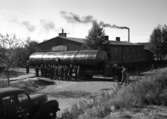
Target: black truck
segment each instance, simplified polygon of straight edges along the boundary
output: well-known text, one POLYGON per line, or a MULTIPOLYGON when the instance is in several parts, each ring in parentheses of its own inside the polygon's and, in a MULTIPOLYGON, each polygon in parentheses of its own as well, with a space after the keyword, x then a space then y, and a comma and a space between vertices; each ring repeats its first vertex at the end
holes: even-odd
POLYGON ((48 101, 47 96, 42 94, 34 94, 30 95, 25 91, 22 89, 12 87, 8 87, 6 88, 0 88, 0 119, 43 119, 41 118, 48 119, 56 119, 56 112, 60 110, 58 102, 55 100, 48 101))

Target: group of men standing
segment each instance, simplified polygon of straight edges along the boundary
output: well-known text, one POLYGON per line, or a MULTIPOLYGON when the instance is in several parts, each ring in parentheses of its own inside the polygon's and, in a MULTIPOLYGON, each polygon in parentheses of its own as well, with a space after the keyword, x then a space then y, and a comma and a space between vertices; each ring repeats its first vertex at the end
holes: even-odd
POLYGON ((79 75, 79 66, 77 65, 71 65, 73 64, 66 65, 46 64, 42 64, 39 66, 35 66, 35 70, 36 74, 37 77, 41 75, 43 77, 47 77, 52 79, 65 80, 77 80, 77 79, 79 75))
MULTIPOLYGON (((65 80, 77 80, 79 77, 80 73, 79 69, 80 71, 80 67, 79 65, 69 64, 39 64, 41 65, 36 65, 34 66, 36 74, 37 77, 41 76, 43 77, 47 77, 52 79, 65 80)), ((127 83, 128 79, 127 81, 128 74, 127 76, 127 69, 123 66, 115 64, 114 64, 111 71, 112 75, 116 81, 118 81, 122 83, 127 83)), ((29 67, 27 67, 27 72, 29 72, 29 67)))

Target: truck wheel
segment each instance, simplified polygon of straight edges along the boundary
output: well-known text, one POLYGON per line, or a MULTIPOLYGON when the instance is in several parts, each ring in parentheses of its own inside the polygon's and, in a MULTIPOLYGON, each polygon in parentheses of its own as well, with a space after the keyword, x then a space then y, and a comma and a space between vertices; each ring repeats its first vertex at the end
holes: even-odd
POLYGON ((56 112, 60 110, 59 107, 59 105, 57 101, 55 100, 51 100, 53 101, 50 101, 42 105, 36 115, 34 119, 55 119, 57 115, 56 116, 56 112))
POLYGON ((57 117, 56 112, 49 112, 49 119, 55 119, 57 117))

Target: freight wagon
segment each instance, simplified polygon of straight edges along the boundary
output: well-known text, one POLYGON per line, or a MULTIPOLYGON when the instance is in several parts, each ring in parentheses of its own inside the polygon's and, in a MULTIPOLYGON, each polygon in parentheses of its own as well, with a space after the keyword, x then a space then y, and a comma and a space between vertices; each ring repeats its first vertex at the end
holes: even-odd
POLYGON ((135 69, 139 70, 139 68, 143 68, 151 65, 153 61, 153 53, 148 50, 144 49, 144 45, 132 43, 124 42, 110 42, 110 44, 107 51, 108 55, 108 60, 107 64, 111 65, 116 64, 122 65, 126 67, 130 70, 135 70, 135 69))

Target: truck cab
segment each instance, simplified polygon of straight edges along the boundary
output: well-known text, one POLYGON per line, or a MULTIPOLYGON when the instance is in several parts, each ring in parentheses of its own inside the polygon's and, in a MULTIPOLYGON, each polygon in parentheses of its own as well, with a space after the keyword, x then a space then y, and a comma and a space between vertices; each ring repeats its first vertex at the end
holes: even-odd
POLYGON ((55 100, 51 102, 54 102, 52 106, 54 105, 54 108, 53 108, 49 105, 48 104, 49 102, 46 95, 40 94, 29 95, 27 92, 22 89, 10 87, 6 88, 0 88, 0 118, 3 119, 37 119, 39 118, 38 115, 40 112, 41 111, 46 109, 46 107, 49 108, 51 108, 50 112, 45 111, 47 113, 42 115, 48 115, 49 118, 49 119, 56 118, 54 116, 56 116, 56 112, 61 109, 59 109, 59 105, 57 101, 55 100), (49 117, 51 115, 53 116, 51 117, 49 117), (51 113, 52 113, 54 114, 50 114, 51 113))

